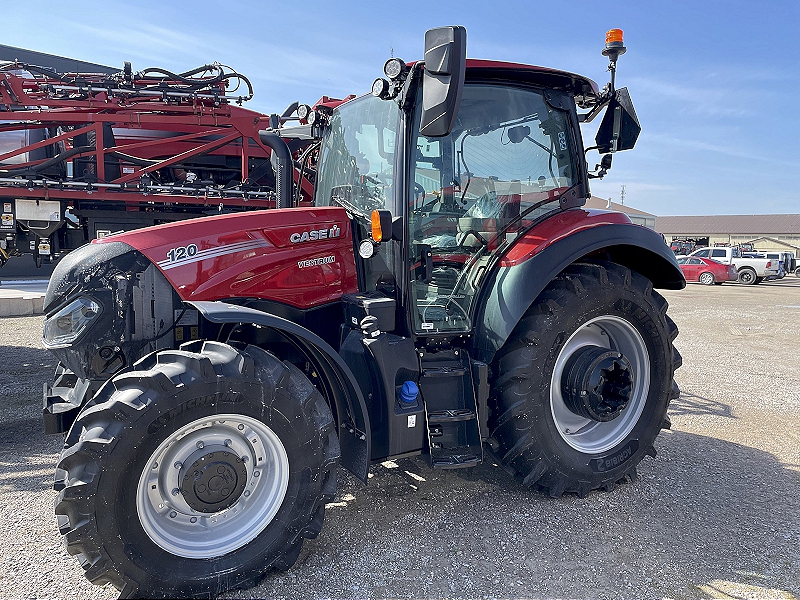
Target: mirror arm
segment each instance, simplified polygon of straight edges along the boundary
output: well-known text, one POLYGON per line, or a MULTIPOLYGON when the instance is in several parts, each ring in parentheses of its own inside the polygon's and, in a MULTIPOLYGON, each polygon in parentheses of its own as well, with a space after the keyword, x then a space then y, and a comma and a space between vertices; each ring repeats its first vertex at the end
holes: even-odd
POLYGON ((419 61, 414 64, 409 72, 399 95, 399 106, 402 111, 407 112, 411 111, 415 103, 420 81, 424 66, 424 61, 419 61))
POLYGON ((589 123, 606 107, 613 97, 613 94, 606 95, 604 92, 600 97, 599 95, 597 102, 588 113, 579 114, 578 117, 580 123, 589 123))

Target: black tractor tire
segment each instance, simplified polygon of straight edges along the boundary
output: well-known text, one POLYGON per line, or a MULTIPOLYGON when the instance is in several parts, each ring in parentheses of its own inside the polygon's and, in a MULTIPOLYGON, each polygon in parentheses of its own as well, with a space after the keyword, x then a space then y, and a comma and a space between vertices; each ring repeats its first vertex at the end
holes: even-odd
POLYGON ((68 435, 56 469, 56 517, 67 551, 78 558, 88 579, 96 584, 112 583, 124 597, 214 597, 229 590, 256 585, 271 568, 286 570, 296 562, 304 538, 315 538, 322 528, 325 505, 335 495, 340 448, 330 408, 302 371, 254 345, 238 348, 218 342, 201 341, 148 355, 101 387, 92 403, 81 412, 68 435), (225 476, 231 489, 219 487, 225 476), (180 482, 170 491, 170 481, 180 482))
POLYGON ((712 285, 716 282, 713 273, 709 272, 704 272, 699 275, 698 281, 702 284, 705 285, 712 285))
POLYGON ((636 466, 646 454, 655 457, 654 441, 662 428, 670 427, 666 413, 669 402, 680 394, 673 373, 681 364, 681 357, 672 343, 678 333, 676 325, 667 315, 667 301, 654 291, 649 279, 618 264, 607 262, 573 263, 549 284, 525 314, 493 361, 490 400, 489 445, 504 468, 517 476, 525 485, 538 488, 554 497, 570 491, 581 497, 596 489, 612 490, 617 482, 636 479, 636 466), (569 360, 594 346, 620 350, 630 360, 633 373, 631 400, 616 418, 604 423, 586 419, 567 410, 559 382, 571 369, 569 360), (581 422, 573 432, 562 431, 564 420, 574 420, 581 422))
POLYGON ((748 285, 752 285, 757 283, 757 276, 755 271, 751 268, 747 267, 744 267, 738 270, 738 281, 743 284, 748 285))

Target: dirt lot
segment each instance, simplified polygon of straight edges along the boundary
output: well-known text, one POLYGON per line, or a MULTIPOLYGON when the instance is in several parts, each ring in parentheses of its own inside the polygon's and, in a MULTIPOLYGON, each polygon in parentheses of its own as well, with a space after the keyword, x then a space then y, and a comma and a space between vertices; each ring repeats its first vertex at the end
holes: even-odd
MULTIPOLYGON (((665 293, 681 333, 676 343, 685 360, 677 378, 683 393, 670 409, 673 427, 657 439, 657 459, 645 458, 639 469, 639 480, 608 493, 596 492, 583 500, 571 495, 555 500, 525 489, 491 463, 468 472, 430 471, 421 460, 405 460, 376 467, 366 488, 341 470, 339 495, 329 507, 322 535, 306 543, 297 565, 287 573, 270 576, 258 588, 238 592, 230 597, 321 598, 569 597, 574 598, 800 598, 800 279, 790 278, 757 286, 690 286, 683 291, 665 293)), ((41 435, 40 400, 42 382, 50 376, 55 362, 40 346, 41 317, 0 319, 0 545, 0 598, 115 598, 115 590, 95 587, 86 582, 76 561, 62 550, 52 511, 52 473, 62 438, 41 435)))

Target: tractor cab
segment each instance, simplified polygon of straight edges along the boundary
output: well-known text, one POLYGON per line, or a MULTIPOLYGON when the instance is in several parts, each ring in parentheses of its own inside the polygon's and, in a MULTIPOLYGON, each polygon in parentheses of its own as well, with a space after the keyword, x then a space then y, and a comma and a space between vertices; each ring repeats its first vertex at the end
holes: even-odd
MULTIPOLYGON (((426 38, 426 61, 410 64, 394 58, 386 62, 385 71, 390 80, 376 79, 372 93, 344 103, 320 119, 322 136, 315 193, 315 205, 343 207, 352 215, 358 252, 359 288, 364 292, 379 292, 397 300, 397 318, 395 333, 428 338, 462 337, 473 330, 476 304, 485 275, 520 236, 549 215, 583 204, 589 194, 588 179, 595 174, 587 172, 576 101, 589 108, 613 103, 611 127, 604 134, 614 140, 598 140, 597 147, 610 151, 625 149, 618 141, 624 132, 630 148, 638 131, 634 116, 625 120, 613 90, 600 93, 594 81, 571 73, 519 64, 460 58, 455 54, 465 47, 461 27, 432 30, 426 38), (444 45, 448 64, 436 52, 444 45)), ((610 168, 610 153, 603 161, 610 168)))

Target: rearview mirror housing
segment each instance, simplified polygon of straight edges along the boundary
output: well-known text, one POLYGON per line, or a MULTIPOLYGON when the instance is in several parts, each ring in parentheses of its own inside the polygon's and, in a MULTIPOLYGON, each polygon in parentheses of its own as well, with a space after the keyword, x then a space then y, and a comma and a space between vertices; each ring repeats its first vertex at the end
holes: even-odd
POLYGON ((449 26, 428 30, 425 35, 425 64, 422 85, 422 111, 420 125, 420 134, 429 137, 441 137, 449 135, 455 123, 464 85, 466 61, 466 29, 461 26, 449 26))
POLYGON ((641 128, 628 92, 627 88, 621 88, 616 90, 608 104, 602 121, 595 137, 598 153, 611 153, 619 151, 632 149, 637 141, 641 128))

